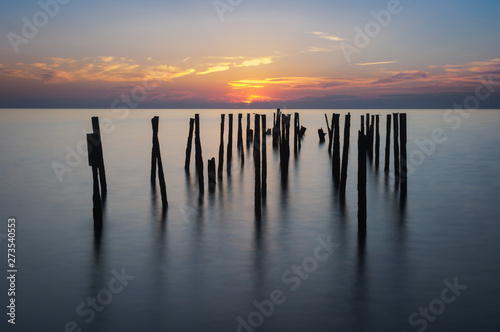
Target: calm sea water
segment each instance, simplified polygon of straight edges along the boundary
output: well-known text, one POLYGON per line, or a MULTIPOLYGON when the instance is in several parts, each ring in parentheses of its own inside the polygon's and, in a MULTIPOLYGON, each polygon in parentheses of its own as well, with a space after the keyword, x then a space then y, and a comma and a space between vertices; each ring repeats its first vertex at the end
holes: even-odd
MULTIPOLYGON (((318 144, 317 128, 325 126, 324 113, 332 114, 331 110, 300 110, 302 124, 308 129, 297 157, 291 152, 289 182, 285 187, 280 183, 279 158, 268 135, 268 192, 260 223, 254 216, 254 171, 251 151, 246 150, 243 168, 236 150, 237 110, 135 110, 126 115, 108 110, 0 110, 0 209, 3 220, 0 231, 1 267, 6 276, 7 218, 17 218, 17 331, 64 331, 69 321, 86 331, 418 331, 500 331, 500 217, 500 111, 477 111, 459 125, 443 121, 444 110, 408 110, 408 151, 414 171, 409 178, 407 203, 402 206, 392 176, 383 175, 383 153, 379 170, 369 164, 367 180, 368 229, 365 241, 357 237, 357 133, 364 110, 353 110, 346 205, 341 207, 331 179, 331 164, 326 145, 318 144), (198 195, 193 156, 190 176, 183 169, 189 118, 200 112, 204 162, 218 155, 220 113, 235 113, 232 169, 230 177, 225 173, 214 194, 198 195), (69 159, 71 172, 64 173, 60 182, 51 165, 55 162, 66 165, 69 149, 86 154, 85 133, 91 131, 91 115, 110 121, 102 136, 108 187, 101 238, 94 235, 92 212, 92 174, 86 157, 69 159), (152 193, 149 177, 151 157, 151 116, 160 115, 159 137, 170 206, 162 218, 160 198, 152 193), (446 141, 433 147, 415 143, 428 142, 436 128, 443 130, 446 141), (108 291, 124 284, 112 280, 122 270, 135 278, 114 294, 108 291), (442 290, 456 280, 468 289, 444 292, 450 304, 442 301, 442 290), (318 248, 318 237, 335 243, 330 253, 318 248), (93 308, 84 303, 97 296, 104 305, 93 308), (277 293, 281 295, 272 311, 268 304, 277 293), (430 306, 429 314, 425 316, 418 311, 430 306), (260 314, 254 300, 264 305, 260 314), (413 326, 408 320, 415 311, 413 326), (319 252, 323 261, 313 258, 319 252), (291 269, 304 265, 301 271, 291 269)), ((385 114, 393 111, 377 110, 381 117, 381 153, 385 145, 385 114)), ((1 304, 6 312, 8 282, 2 277, 1 304)), ((11 327, 2 311, 2 331, 11 327)), ((268 114, 268 128, 272 123, 272 111, 261 111, 268 114)))

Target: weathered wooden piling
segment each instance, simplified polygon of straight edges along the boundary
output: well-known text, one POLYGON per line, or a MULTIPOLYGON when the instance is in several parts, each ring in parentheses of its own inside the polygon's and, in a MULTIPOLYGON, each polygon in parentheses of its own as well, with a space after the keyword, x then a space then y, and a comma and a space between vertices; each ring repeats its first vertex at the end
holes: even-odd
POLYGON ((323 129, 324 128, 320 128, 319 130, 318 128, 318 133, 319 141, 320 143, 324 143, 325 142, 325 138, 326 134, 323 129))
POLYGON ((300 113, 296 112, 294 114, 294 155, 297 155, 298 150, 299 138, 299 134, 300 128, 298 122, 299 124, 299 114, 300 113))
POLYGON ((261 182, 262 188, 262 197, 264 200, 267 194, 267 151, 266 130, 266 116, 264 113, 262 116, 261 114, 262 132, 262 184, 261 182))
POLYGON ((407 116, 405 112, 399 115, 400 121, 400 144, 401 166, 401 174, 400 172, 401 183, 400 181, 401 187, 400 192, 401 198, 405 198, 407 191, 407 133, 407 116))
POLYGON ((227 167, 226 165, 228 175, 232 174, 231 173, 232 154, 233 136, 233 113, 229 114, 229 121, 228 126, 229 126, 228 131, 228 135, 227 154, 227 167))
POLYGON ((98 117, 92 117, 92 121, 93 133, 97 136, 93 136, 92 139, 95 139, 93 147, 96 151, 96 159, 97 165, 99 172, 99 176, 101 188, 101 192, 103 199, 107 192, 107 183, 106 179, 104 161, 103 157, 103 153, 102 142, 98 117))
MULTIPOLYGON (((190 118, 189 131, 187 142, 186 152, 185 163, 185 170, 189 172, 191 154, 192 148, 193 135, 194 125, 194 121, 196 121, 192 118, 190 118)), ((154 182, 154 180, 152 177, 152 182, 154 182)), ((153 177, 153 172, 152 175, 153 177)))
POLYGON ((333 139, 334 121, 334 114, 332 114, 331 127, 327 116, 325 113, 325 119, 327 126, 328 133, 329 139, 328 153, 330 154, 332 153, 333 143, 333 139))
POLYGON ((289 163, 290 150, 289 141, 290 117, 282 113, 282 118, 281 122, 282 126, 281 134, 280 147, 280 159, 281 171, 282 181, 287 181, 288 177, 289 163))
POLYGON ((239 154, 241 163, 241 167, 245 166, 244 165, 244 150, 243 143, 242 124, 242 113, 239 113, 238 116, 238 130, 237 147, 239 154))
POLYGON ((399 147, 399 126, 398 128, 399 122, 399 114, 397 113, 393 113, 394 133, 394 167, 395 181, 399 181, 400 168, 399 159, 399 152, 400 154, 399 147))
POLYGON ((273 130, 272 135, 273 133, 273 148, 277 148, 281 144, 280 140, 281 132, 281 113, 279 107, 274 115, 273 124, 273 130))
POLYGON ((92 168, 93 184, 93 217, 95 224, 102 224, 102 208, 100 191, 99 184, 99 166, 98 168, 99 160, 99 155, 97 149, 98 148, 94 148, 94 142, 98 142, 98 137, 96 133, 87 134, 87 138, 88 154, 89 164, 92 168))
POLYGON ((340 198, 341 202, 345 201, 346 185, 347 178, 348 162, 349 151, 350 139, 350 121, 351 115, 349 113, 345 115, 344 136, 344 140, 342 160, 341 176, 340 187, 340 198))
POLYGON ((211 192, 211 193, 215 192, 216 182, 216 173, 215 158, 212 158, 208 160, 208 172, 209 192, 211 192))
POLYGON ((262 191, 261 182, 261 161, 260 148, 261 150, 260 141, 260 115, 255 113, 255 129, 254 146, 253 157, 254 155, 255 175, 255 189, 254 193, 255 199, 255 210, 258 215, 260 215, 261 207, 261 195, 262 191))
POLYGON ((361 131, 364 135, 364 125, 365 127, 364 115, 361 115, 361 131))
POLYGON ((155 179, 153 175, 153 171, 155 171, 157 163, 158 169, 158 175, 161 193, 162 203, 163 207, 167 207, 168 205, 166 186, 163 169, 158 136, 159 121, 159 117, 156 116, 151 119, 152 125, 153 134, 152 143, 153 147, 152 148, 152 162, 151 169, 152 173, 151 176, 152 184, 155 185, 155 179))
POLYGON ((370 114, 368 113, 366 113, 366 128, 365 132, 364 136, 365 134, 366 143, 368 143, 369 136, 370 130, 370 114))
POLYGON ((246 136, 247 148, 253 140, 253 131, 251 128, 251 126, 250 113, 247 113, 247 121, 246 136))
POLYGON ((380 115, 377 114, 376 116, 375 141, 375 166, 377 170, 379 166, 380 154, 380 134, 379 129, 380 119, 380 115))
POLYGON ((390 146, 391 126, 391 114, 387 114, 386 127, 386 137, 385 156, 385 161, 384 170, 386 173, 389 172, 390 156, 390 146))
POLYGON ((204 172, 202 152, 200 133, 200 129, 199 114, 195 114, 195 154, 197 174, 198 175, 199 191, 200 193, 204 193, 204 172))
POLYGON ((366 199, 366 150, 367 144, 365 135, 360 131, 358 133, 358 183, 357 187, 358 193, 358 233, 362 233, 366 232, 366 222, 367 218, 366 199))
POLYGON ((332 172, 335 185, 338 186, 340 179, 340 124, 339 126, 340 118, 340 114, 334 114, 333 126, 335 127, 331 129, 334 131, 333 156, 332 172))
POLYGON ((222 179, 223 173, 224 153, 224 130, 225 118, 225 114, 221 114, 220 134, 219 158, 218 167, 218 175, 219 179, 222 179))

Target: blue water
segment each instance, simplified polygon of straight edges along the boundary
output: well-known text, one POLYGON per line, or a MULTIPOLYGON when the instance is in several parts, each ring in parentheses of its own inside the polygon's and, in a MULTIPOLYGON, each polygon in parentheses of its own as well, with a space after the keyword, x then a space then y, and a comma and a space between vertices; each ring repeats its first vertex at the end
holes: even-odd
MULTIPOLYGON (((295 157, 292 146, 288 186, 281 185, 279 154, 273 150, 271 138, 267 137, 268 191, 260 223, 254 215, 254 172, 252 152, 245 147, 243 168, 236 150, 237 112, 244 113, 244 133, 247 110, 134 110, 127 114, 106 110, 0 110, 0 209, 3 221, 0 231, 0 257, 7 257, 7 218, 17 219, 17 257, 16 328, 7 323, 7 316, 2 312, 2 331, 64 331, 69 321, 85 331, 331 331, 416 331, 424 326, 426 331, 500 331, 500 266, 498 256, 500 249, 500 148, 500 110, 477 111, 455 128, 443 119, 444 110, 409 110, 408 115, 408 153, 413 171, 409 178, 406 204, 402 204, 395 186, 392 159, 390 175, 384 175, 385 115, 393 111, 377 110, 381 117, 381 163, 379 169, 368 163, 367 188, 368 230, 364 240, 357 235, 357 133, 364 110, 351 110, 352 118, 346 205, 341 207, 332 180, 330 159, 326 145, 318 144, 317 128, 326 128, 324 113, 331 114, 332 110, 300 110, 302 125, 308 128, 299 154, 295 157), (231 177, 225 173, 214 194, 199 195, 194 166, 194 148, 189 176, 184 171, 184 157, 190 117, 201 113, 201 136, 206 173, 207 159, 218 156, 220 113, 235 113, 231 177), (92 213, 92 173, 86 157, 85 133, 91 131, 90 116, 100 116, 108 189, 102 236, 95 236, 92 213), (160 115, 159 137, 170 206, 163 217, 160 196, 152 193, 149 177, 151 157, 151 117, 160 115), (453 279, 468 287, 449 303, 442 302, 441 293, 453 279), (426 145, 436 127, 444 132, 446 142, 426 145), (314 258, 319 238, 333 243, 331 250, 318 249, 325 261, 314 258), (106 305, 90 310, 84 301, 99 294, 106 305), (52 165, 55 161, 71 169, 58 179, 52 165), (122 271, 136 278, 121 285, 114 275, 122 271), (305 264, 310 273, 294 274, 291 267, 305 264), (430 318, 423 318, 418 309, 431 305, 430 318), (84 154, 67 162, 68 149, 84 154), (123 286, 117 294, 109 293, 110 281, 114 287, 123 286), (254 302, 263 303, 265 315, 259 312, 254 302), (417 315, 412 326, 408 320, 415 311, 417 315), (273 299, 282 304, 265 307, 273 299)), ((7 305, 7 279, 1 278, 1 304, 7 305)), ((272 111, 258 111, 267 114, 267 128, 272 126, 272 111)), ((6 259, 1 259, 0 266, 6 276, 6 259)), ((340 110, 342 128, 346 111, 340 110)), ((448 290, 448 299, 456 294, 448 290)))

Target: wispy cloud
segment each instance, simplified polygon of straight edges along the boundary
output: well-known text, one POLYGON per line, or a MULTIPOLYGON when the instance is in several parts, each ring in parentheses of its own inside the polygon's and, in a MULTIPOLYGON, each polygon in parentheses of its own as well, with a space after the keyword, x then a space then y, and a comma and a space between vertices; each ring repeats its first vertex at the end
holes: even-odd
POLYGON ((335 42, 339 41, 343 41, 344 39, 340 37, 326 34, 326 33, 318 31, 311 32, 320 38, 325 39, 331 41, 335 41, 335 42))
POLYGON ((428 73, 420 71, 403 71, 405 72, 400 72, 388 77, 376 80, 377 81, 372 82, 372 84, 387 84, 398 83, 404 81, 413 81, 418 80, 425 79, 428 77, 428 73))
POLYGON ((271 64, 276 56, 270 56, 264 57, 254 58, 239 56, 237 57, 207 57, 210 59, 215 59, 224 60, 223 62, 209 63, 203 65, 209 66, 206 70, 198 72, 197 71, 197 75, 204 75, 212 73, 225 71, 229 70, 233 68, 246 67, 250 67, 271 64))
POLYGON ((385 64, 389 64, 396 63, 399 61, 386 61, 382 62, 378 62, 362 63, 358 63, 354 65, 363 66, 380 65, 385 64))
POLYGON ((332 52, 332 50, 327 48, 313 47, 309 47, 304 50, 300 51, 301 53, 314 52, 332 52))

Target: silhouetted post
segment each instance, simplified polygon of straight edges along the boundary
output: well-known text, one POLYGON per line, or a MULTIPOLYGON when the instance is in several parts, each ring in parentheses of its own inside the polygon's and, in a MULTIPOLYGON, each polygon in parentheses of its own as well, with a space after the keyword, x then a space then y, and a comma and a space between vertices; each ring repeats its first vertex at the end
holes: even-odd
POLYGON ((107 184, 103 157, 103 153, 102 142, 98 117, 92 117, 92 121, 93 133, 97 135, 92 138, 96 139, 94 146, 97 154, 96 157, 97 166, 99 171, 99 174, 101 189, 103 200, 107 193, 107 184))
POLYGON ((255 174, 255 210, 258 215, 260 215, 261 205, 261 190, 262 192, 261 183, 261 172, 260 141, 260 115, 255 114, 255 127, 254 148, 254 152, 255 174))
POLYGON ((374 138, 374 134, 375 116, 373 115, 371 115, 370 129, 369 134, 368 145, 370 161, 371 163, 373 159, 374 138))
POLYGON ((328 153, 331 154, 332 150, 333 142, 334 119, 334 115, 332 114, 331 126, 330 126, 327 115, 325 113, 325 118, 327 126, 328 131, 329 139, 328 153))
POLYGON ((365 135, 360 131, 358 133, 358 184, 357 188, 358 192, 358 233, 362 233, 366 232, 366 222, 367 218, 366 201, 366 146, 367 144, 365 135))
POLYGON ((378 169, 380 156, 380 136, 379 127, 380 119, 380 115, 376 115, 376 123, 375 150, 375 165, 376 169, 378 169))
POLYGON ((351 116, 349 112, 345 117, 344 138, 343 152, 342 161, 341 178, 340 185, 340 198, 342 202, 345 200, 346 186, 347 175, 348 165, 349 147, 350 143, 350 120, 351 116))
POLYGON ((266 115, 261 115, 262 129, 263 127, 262 134, 262 197, 265 198, 267 193, 267 149, 266 145, 267 141, 266 132, 265 127, 266 129, 266 115))
POLYGON ((365 132, 364 136, 365 134, 366 143, 368 144, 369 135, 370 131, 370 114, 368 113, 366 113, 366 128, 365 132))
POLYGON ((250 144, 253 140, 253 132, 251 128, 250 119, 250 113, 247 113, 247 121, 246 138, 247 146, 248 148, 250 144))
POLYGON ((99 173, 98 169, 99 159, 99 155, 97 149, 95 145, 99 138, 97 134, 93 133, 87 135, 87 140, 88 152, 89 164, 92 168, 93 182, 93 218, 95 223, 100 224, 102 223, 102 208, 100 192, 99 187, 99 173))
POLYGON ((244 150, 243 143, 242 124, 242 115, 240 112, 238 115, 238 132, 237 149, 238 149, 241 162, 241 167, 245 166, 244 165, 244 150))
POLYGON ((399 121, 399 117, 398 113, 393 113, 394 133, 394 169, 395 179, 397 183, 399 180, 399 173, 400 169, 399 160, 399 131, 398 127, 399 121))
POLYGON ((199 192, 202 193, 204 192, 204 171, 202 153, 201 140, 200 135, 200 131, 199 114, 195 114, 195 151, 196 165, 198 177, 199 187, 199 192))
POLYGON ((364 122, 365 124, 364 119, 364 115, 361 115, 361 133, 364 134, 364 122))
POLYGON ((229 130, 228 135, 227 154, 227 172, 229 176, 231 172, 232 153, 233 137, 233 136, 233 113, 229 114, 229 130))
POLYGON ((326 134, 322 128, 320 128, 319 130, 318 128, 318 133, 319 141, 320 143, 324 143, 325 142, 325 138, 326 134))
POLYGON ((215 193, 216 179, 216 173, 215 158, 212 158, 208 160, 208 172, 209 192, 213 193, 214 191, 215 193))
POLYGON ((390 154, 390 146, 391 126, 391 114, 387 114, 386 135, 385 157, 385 161, 384 170, 386 173, 389 172, 390 154))
POLYGON ((278 108, 276 113, 275 116, 273 131, 273 148, 276 148, 281 144, 280 139, 281 118, 280 109, 278 108))
MULTIPOLYGON (((161 157, 158 135, 159 122, 159 118, 160 117, 156 116, 151 119, 152 125, 153 135, 152 144, 153 142, 152 153, 152 161, 158 164, 158 175, 161 193, 163 207, 169 206, 168 205, 166 187, 161 157)), ((152 174, 151 178, 154 185, 154 178, 152 174)), ((154 168, 152 164, 152 172, 154 168)))
POLYGON ((339 124, 340 120, 340 114, 334 114, 334 120, 333 122, 334 128, 331 129, 334 130, 334 134, 333 155, 333 163, 332 170, 334 182, 337 187, 339 185, 340 175, 340 128, 339 124))
POLYGON ((282 180, 286 181, 288 177, 289 155, 290 155, 289 138, 290 118, 286 115, 282 113, 282 122, 281 120, 282 128, 280 150, 280 160, 282 180))
POLYGON ((295 112, 294 115, 294 154, 297 155, 298 148, 299 132, 300 128, 298 126, 298 112, 295 112))
POLYGON ((403 199, 407 193, 407 116, 405 112, 399 115, 400 121, 400 140, 401 162, 401 175, 400 173, 401 181, 401 189, 400 194, 403 199))
MULTIPOLYGON (((194 123, 194 119, 190 117, 189 131, 189 135, 188 135, 186 151, 185 164, 185 170, 189 172, 191 154, 192 148, 193 135, 194 123)), ((154 174, 152 170, 151 181, 154 182, 154 174)))
POLYGON ((224 130, 225 114, 221 114, 220 136, 219 156, 218 171, 218 175, 219 179, 221 179, 223 175, 223 171, 224 155, 224 130))

